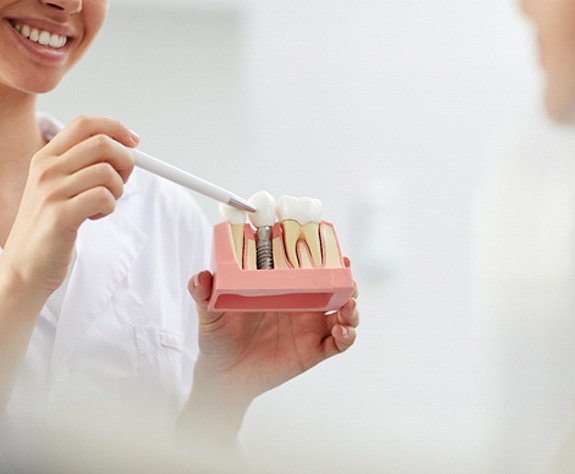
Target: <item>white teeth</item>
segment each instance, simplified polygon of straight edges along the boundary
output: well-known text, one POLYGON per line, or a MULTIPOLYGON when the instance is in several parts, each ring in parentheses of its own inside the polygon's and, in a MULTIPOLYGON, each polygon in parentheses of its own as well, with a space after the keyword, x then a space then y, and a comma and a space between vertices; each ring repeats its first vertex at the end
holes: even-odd
POLYGON ((56 48, 60 47, 61 39, 62 38, 56 35, 52 35, 50 38, 49 43, 50 47, 55 48, 56 48))
POLYGON ((39 36, 38 41, 38 43, 44 46, 48 45, 50 42, 51 37, 50 33, 46 32, 47 31, 42 31, 39 36))
POLYGON ((249 215, 250 220, 256 228, 265 227, 270 227, 274 225, 276 220, 275 218, 276 212, 276 200, 272 195, 265 191, 257 193, 249 199, 250 204, 256 208, 256 212, 249 215))
POLYGON ((297 221, 301 226, 311 222, 321 222, 323 209, 324 208, 320 200, 308 198, 297 198, 289 196, 284 196, 278 200, 277 213, 281 221, 290 220, 297 221))
POLYGON ((307 221, 301 222, 302 226, 308 223, 317 223, 321 222, 323 215, 323 205, 321 201, 317 199, 307 198, 302 198, 300 201, 300 206, 305 210, 305 214, 304 219, 307 221))
POLYGON ((318 267, 322 267, 322 260, 321 245, 319 233, 319 224, 322 219, 323 206, 320 200, 308 198, 297 198, 289 196, 285 196, 279 199, 277 207, 277 213, 283 225, 286 254, 289 261, 296 268, 306 267, 309 266, 309 260, 306 253, 301 251, 302 247, 301 241, 304 240, 311 254, 313 261, 313 266, 318 267))
POLYGON ((24 24, 16 23, 13 27, 23 36, 34 42, 53 49, 59 49, 65 46, 68 40, 66 36, 51 33, 47 31, 42 31, 24 24))
POLYGON ((246 213, 243 211, 227 205, 222 203, 219 206, 220 211, 224 219, 228 221, 233 225, 241 225, 245 224, 246 220, 246 213))

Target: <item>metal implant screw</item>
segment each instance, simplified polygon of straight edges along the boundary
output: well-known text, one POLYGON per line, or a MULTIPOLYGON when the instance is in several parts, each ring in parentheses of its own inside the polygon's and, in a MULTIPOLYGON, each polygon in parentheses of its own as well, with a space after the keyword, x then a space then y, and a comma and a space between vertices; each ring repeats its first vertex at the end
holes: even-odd
POLYGON ((260 270, 270 270, 274 268, 273 255, 273 250, 271 237, 272 229, 271 227, 266 226, 257 228, 257 268, 260 270))

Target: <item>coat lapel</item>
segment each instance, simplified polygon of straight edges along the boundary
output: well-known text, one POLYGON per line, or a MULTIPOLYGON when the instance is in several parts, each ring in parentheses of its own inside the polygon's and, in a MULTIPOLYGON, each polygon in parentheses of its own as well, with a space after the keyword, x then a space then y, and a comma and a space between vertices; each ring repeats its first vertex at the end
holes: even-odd
POLYGON ((129 222, 129 215, 121 210, 131 196, 125 195, 119 202, 115 213, 102 220, 94 222, 87 220, 80 229, 76 245, 77 257, 70 279, 68 289, 64 300, 55 338, 52 357, 52 367, 54 371, 65 368, 65 364, 73 353, 92 324, 102 311, 120 285, 122 285, 149 236, 129 222))

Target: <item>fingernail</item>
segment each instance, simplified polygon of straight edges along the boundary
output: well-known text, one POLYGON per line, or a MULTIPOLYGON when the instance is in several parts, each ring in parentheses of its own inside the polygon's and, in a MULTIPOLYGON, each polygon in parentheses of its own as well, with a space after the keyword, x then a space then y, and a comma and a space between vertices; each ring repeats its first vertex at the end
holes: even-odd
POLYGON ((195 274, 197 275, 194 275, 192 283, 193 283, 194 288, 198 289, 200 285, 199 278, 199 274, 195 274))
POLYGON ((349 334, 349 329, 347 327, 343 326, 341 328, 342 335, 343 337, 347 337, 349 334))
POLYGON ((135 143, 140 143, 141 140, 138 134, 131 130, 130 129, 130 133, 131 137, 135 143))

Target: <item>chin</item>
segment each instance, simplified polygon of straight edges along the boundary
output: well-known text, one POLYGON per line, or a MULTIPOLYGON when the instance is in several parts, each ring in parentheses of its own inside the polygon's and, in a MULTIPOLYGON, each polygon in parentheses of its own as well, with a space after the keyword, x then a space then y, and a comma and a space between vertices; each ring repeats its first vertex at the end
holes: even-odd
POLYGON ((28 94, 43 94, 49 92, 53 90, 57 87, 60 82, 60 79, 52 79, 45 77, 40 80, 37 79, 33 80, 28 79, 26 80, 16 81, 13 85, 14 88, 28 94))
POLYGON ((568 87, 559 88, 548 85, 545 100, 547 112, 551 119, 560 124, 575 124, 575 89, 568 87))

